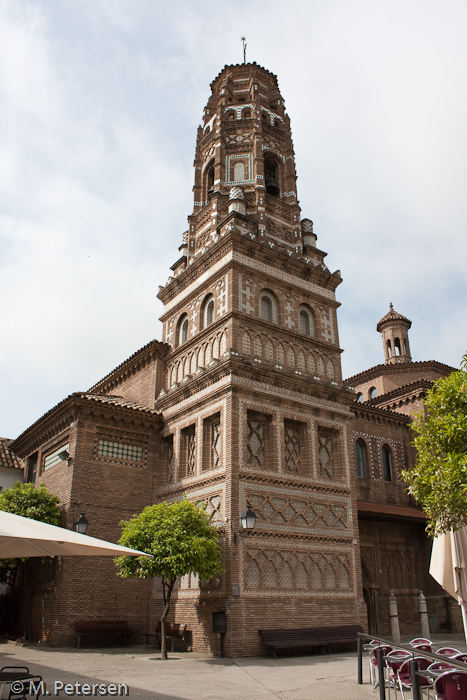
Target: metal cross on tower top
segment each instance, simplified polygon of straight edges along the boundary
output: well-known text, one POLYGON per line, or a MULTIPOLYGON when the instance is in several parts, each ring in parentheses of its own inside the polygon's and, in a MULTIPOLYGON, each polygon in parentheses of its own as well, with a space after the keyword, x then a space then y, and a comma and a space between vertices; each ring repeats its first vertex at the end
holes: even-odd
POLYGON ((243 54, 244 59, 243 61, 245 65, 246 63, 246 50, 247 46, 246 41, 246 37, 241 37, 241 40, 243 44, 243 54))

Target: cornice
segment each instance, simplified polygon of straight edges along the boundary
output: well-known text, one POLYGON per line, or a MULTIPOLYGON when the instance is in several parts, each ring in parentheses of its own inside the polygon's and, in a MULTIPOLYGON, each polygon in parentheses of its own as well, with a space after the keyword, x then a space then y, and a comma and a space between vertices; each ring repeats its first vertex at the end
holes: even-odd
MULTIPOLYGON (((342 280, 338 272, 331 273, 326 269, 313 266, 303 260, 291 257, 279 250, 272 251, 267 244, 267 240, 258 239, 256 235, 258 224, 255 220, 232 211, 228 216, 221 221, 217 228, 219 240, 213 244, 186 269, 167 283, 165 287, 160 287, 157 296, 165 305, 188 287, 230 252, 242 253, 249 259, 253 259, 271 268, 271 274, 275 270, 284 271, 302 281, 304 280, 321 288, 335 290, 342 280), (234 230, 228 232, 221 236, 220 229, 234 219, 242 219, 255 228, 255 238, 247 238, 234 230)), ((227 260, 226 264, 235 264, 236 261, 227 260)), ((327 255, 321 251, 318 251, 321 255, 327 255)), ((160 319, 166 318, 164 313, 160 319)))
POLYGON ((419 395, 424 394, 433 386, 435 380, 420 379, 386 393, 380 395, 372 399, 367 400, 364 404, 377 407, 381 404, 393 401, 395 399, 403 397, 413 398, 415 394, 419 395))
POLYGON ((177 405, 183 400, 194 397, 208 387, 214 385, 224 377, 231 377, 234 384, 240 385, 235 379, 239 380, 243 379, 257 384, 257 391, 263 385, 266 392, 268 387, 295 393, 302 396, 308 396, 313 399, 320 398, 328 401, 333 404, 339 403, 346 414, 354 402, 354 395, 349 393, 345 387, 341 387, 324 378, 316 379, 312 377, 283 369, 276 369, 274 365, 264 362, 259 363, 254 360, 237 357, 231 352, 230 356, 214 361, 211 365, 167 393, 160 395, 155 404, 156 409, 162 412, 177 405))
POLYGON ((383 422, 400 424, 404 424, 408 425, 411 421, 411 417, 404 414, 397 413, 387 408, 382 408, 371 406, 366 403, 354 403, 351 409, 357 419, 362 418, 366 420, 375 420, 379 422, 383 422))
POLYGON ((10 449, 23 458, 32 452, 53 437, 69 427, 80 417, 100 415, 104 418, 112 420, 118 419, 141 424, 157 426, 161 421, 160 414, 153 409, 125 400, 121 397, 116 397, 75 392, 48 411, 10 444, 10 449))
POLYGON ((392 364, 380 364, 367 369, 344 380, 345 386, 352 386, 363 383, 365 381, 381 374, 388 374, 392 372, 401 372, 410 368, 415 368, 415 369, 427 367, 440 371, 444 377, 458 370, 458 369, 434 360, 426 360, 428 361, 410 362, 404 362, 392 364))

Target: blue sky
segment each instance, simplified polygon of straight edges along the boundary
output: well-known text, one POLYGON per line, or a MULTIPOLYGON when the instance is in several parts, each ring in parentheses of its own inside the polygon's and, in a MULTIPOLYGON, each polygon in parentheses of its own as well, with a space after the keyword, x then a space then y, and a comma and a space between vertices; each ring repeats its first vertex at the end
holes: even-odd
POLYGON ((383 361, 382 342, 374 327, 392 301, 396 310, 413 320, 410 338, 413 360, 435 359, 456 366, 467 349, 467 98, 465 77, 467 73, 467 6, 464 1, 400 0, 327 0, 252 3, 245 0, 165 3, 158 0, 2 0, 0 7, 0 313, 2 333, 0 348, 0 435, 14 437, 72 391, 85 390, 152 338, 161 338, 161 306, 156 297, 158 285, 166 282, 192 208, 193 163, 196 131, 210 93, 209 84, 225 65, 242 61, 241 35, 247 35, 247 57, 275 73, 292 123, 302 215, 313 219, 319 247, 328 252, 328 268, 341 270, 344 283, 338 288, 340 333, 344 377, 383 361))

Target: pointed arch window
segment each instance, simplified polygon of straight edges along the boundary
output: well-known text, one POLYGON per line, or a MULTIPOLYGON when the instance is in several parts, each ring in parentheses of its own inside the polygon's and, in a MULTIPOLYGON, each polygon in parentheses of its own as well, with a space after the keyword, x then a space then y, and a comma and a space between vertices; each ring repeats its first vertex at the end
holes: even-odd
POLYGON ((356 442, 356 451, 357 469, 357 473, 358 477, 363 478, 367 478, 367 451, 365 442, 360 438, 356 442))
POLYGON ((391 451, 387 445, 383 445, 382 450, 383 473, 383 477, 385 481, 390 482, 393 480, 392 475, 392 466, 391 451))

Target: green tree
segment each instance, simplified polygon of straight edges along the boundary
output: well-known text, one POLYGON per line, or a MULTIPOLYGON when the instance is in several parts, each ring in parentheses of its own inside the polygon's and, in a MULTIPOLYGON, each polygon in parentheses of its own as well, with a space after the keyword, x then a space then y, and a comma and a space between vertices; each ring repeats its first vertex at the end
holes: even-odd
POLYGON ((11 488, 3 490, 0 494, 0 510, 54 525, 60 525, 60 510, 58 506, 60 502, 59 497, 49 492, 45 485, 43 484, 36 488, 33 483, 24 483, 16 482, 11 488))
MULTIPOLYGON (((61 518, 59 506, 60 498, 49 492, 43 483, 37 488, 31 483, 16 482, 11 488, 3 490, 0 494, 0 510, 32 519, 59 526, 61 518)), ((31 616, 34 593, 33 572, 35 562, 29 559, 19 559, 6 559, 0 560, 0 580, 12 583, 14 590, 20 577, 22 579, 27 602, 25 639, 31 639, 31 616)))
POLYGON ((417 435, 414 440, 417 453, 416 465, 413 469, 404 471, 402 475, 407 484, 409 493, 421 504, 427 516, 427 531, 430 535, 435 536, 451 529, 457 529, 467 525, 467 353, 463 358, 460 371, 454 372, 448 378, 437 380, 423 401, 427 412, 416 414, 412 426, 417 435))
POLYGON ((176 579, 191 572, 206 581, 222 571, 222 551, 218 541, 217 529, 211 523, 211 516, 185 498, 181 502, 169 503, 165 502, 146 507, 141 514, 134 516, 130 521, 122 521, 123 533, 118 543, 152 554, 154 558, 122 556, 115 560, 118 567, 120 576, 146 578, 161 577, 163 596, 163 611, 161 621, 161 659, 167 659, 167 649, 165 631, 165 624, 170 607, 171 596, 176 579))

